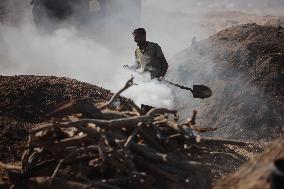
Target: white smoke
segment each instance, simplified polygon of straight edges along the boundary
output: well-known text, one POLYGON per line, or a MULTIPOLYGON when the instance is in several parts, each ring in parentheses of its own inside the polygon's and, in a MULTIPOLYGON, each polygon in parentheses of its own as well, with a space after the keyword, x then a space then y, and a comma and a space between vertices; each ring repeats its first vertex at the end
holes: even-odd
POLYGON ((154 80, 150 78, 150 74, 146 73, 132 73, 132 74, 135 78, 135 83, 138 85, 135 85, 129 89, 129 90, 122 94, 129 97, 132 99, 134 99, 137 104, 144 104, 156 107, 173 108, 174 104, 174 100, 173 95, 171 88, 167 86, 164 82, 161 82, 157 80, 154 80))
MULTIPOLYGON (((13 24, 3 25, 0 26, 0 38, 1 74, 7 75, 24 74, 64 76, 95 84, 111 90, 114 92, 120 89, 130 77, 131 73, 124 71, 121 67, 126 64, 132 64, 134 61, 134 50, 137 46, 133 41, 131 34, 133 28, 120 22, 119 17, 113 17, 109 15, 111 21, 106 29, 97 28, 92 26, 83 28, 85 34, 73 27, 59 29, 49 35, 43 35, 38 33, 33 24, 31 13, 30 1, 11 0, 7 1, 9 6, 10 15, 17 17, 17 27, 13 24)), ((211 34, 217 32, 223 26, 217 27, 209 25, 207 15, 209 11, 244 10, 251 10, 249 4, 255 1, 244 1, 237 3, 233 1, 210 1, 184 0, 175 1, 173 0, 142 0, 142 19, 139 25, 137 21, 137 26, 145 27, 147 31, 148 40, 156 42, 161 46, 168 61, 177 53, 191 45, 194 36, 198 40, 206 38, 211 34)), ((165 85, 157 81, 137 76, 135 82, 139 84, 133 87, 123 94, 134 99, 137 104, 142 103, 157 106, 173 107, 173 101, 172 89, 165 85)), ((174 75, 173 71, 176 66, 169 61, 169 71, 174 75)), ((182 96, 187 99, 191 98, 190 94, 181 92, 182 96)), ((124 12, 132 8, 123 9, 124 12)), ((184 81, 188 84, 191 81, 184 81)), ((260 10, 266 10, 266 7, 260 10)), ((121 5, 116 8, 120 9, 121 5)))
MULTIPOLYGON (((100 38, 90 36, 91 31, 83 33, 74 27, 63 28, 56 30, 50 34, 40 34, 33 24, 31 19, 31 15, 25 14, 30 16, 30 20, 24 19, 23 22, 16 26, 12 25, 0 25, 1 59, 1 74, 6 75, 51 75, 67 77, 91 83, 105 88, 115 92, 120 89, 129 78, 134 74, 135 76, 135 81, 138 85, 131 88, 122 95, 133 99, 138 105, 142 104, 146 104, 154 106, 172 108, 173 106, 173 97, 170 88, 163 84, 155 80, 150 80, 148 75, 143 76, 136 73, 131 73, 122 69, 124 64, 134 64, 134 49, 137 47, 132 38, 131 32, 128 27, 126 31, 116 31, 115 35, 122 36, 118 40, 112 41, 114 33, 108 38, 109 31, 99 33, 95 31, 93 32, 102 37, 100 38), (120 46, 114 43, 122 44, 120 46)), ((26 11, 31 11, 31 8, 26 11)))

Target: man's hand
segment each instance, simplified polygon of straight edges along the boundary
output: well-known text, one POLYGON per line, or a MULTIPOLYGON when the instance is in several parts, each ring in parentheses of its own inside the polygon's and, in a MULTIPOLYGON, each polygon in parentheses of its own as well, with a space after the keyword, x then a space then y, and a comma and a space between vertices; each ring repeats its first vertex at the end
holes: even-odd
POLYGON ((130 69, 130 66, 128 65, 123 65, 123 68, 126 69, 130 69))
POLYGON ((162 76, 157 79, 160 81, 161 81, 165 79, 164 76, 162 76))

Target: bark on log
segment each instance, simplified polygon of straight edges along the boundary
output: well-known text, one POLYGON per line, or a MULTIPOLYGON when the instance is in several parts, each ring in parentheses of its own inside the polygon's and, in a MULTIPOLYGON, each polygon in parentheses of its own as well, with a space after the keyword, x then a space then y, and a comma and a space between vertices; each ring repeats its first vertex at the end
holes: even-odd
POLYGON ((104 120, 108 120, 119 119, 123 118, 127 118, 131 117, 123 113, 115 111, 107 110, 108 111, 103 111, 102 114, 104 120))
POLYGON ((90 119, 83 119, 76 121, 70 121, 58 123, 49 123, 42 125, 41 126, 30 130, 30 134, 34 134, 43 130, 54 127, 65 128, 71 127, 75 127, 78 125, 85 125, 89 123, 92 123, 99 126, 104 127, 115 127, 130 126, 134 126, 138 124, 140 122, 149 122, 153 121, 154 118, 150 116, 146 115, 146 116, 135 117, 118 119, 110 120, 90 119))
POLYGON ((23 168, 20 166, 10 164, 6 164, 2 162, 0 162, 0 167, 1 167, 7 170, 15 170, 19 171, 23 168))
POLYGON ((165 113, 177 115, 177 110, 171 110, 164 108, 154 108, 152 109, 146 114, 152 116, 156 115, 165 114, 165 113))
POLYGON ((160 151, 160 152, 164 152, 166 151, 158 141, 153 138, 150 134, 143 129, 143 126, 142 128, 138 130, 138 132, 142 137, 149 145, 150 146, 160 151))
POLYGON ((150 160, 158 162, 166 162, 167 160, 167 156, 168 155, 159 153, 153 149, 141 144, 131 143, 130 145, 130 149, 134 152, 150 160))
POLYGON ((141 109, 142 108, 140 108, 130 99, 128 99, 127 102, 131 107, 139 113, 139 115, 143 115, 143 113, 141 109))
POLYGON ((154 175, 156 176, 154 177, 160 178, 162 177, 174 182, 178 182, 179 180, 179 176, 177 175, 172 174, 165 171, 161 169, 157 166, 156 165, 144 160, 143 158, 139 156, 135 156, 134 161, 144 169, 148 170, 148 171, 154 175))

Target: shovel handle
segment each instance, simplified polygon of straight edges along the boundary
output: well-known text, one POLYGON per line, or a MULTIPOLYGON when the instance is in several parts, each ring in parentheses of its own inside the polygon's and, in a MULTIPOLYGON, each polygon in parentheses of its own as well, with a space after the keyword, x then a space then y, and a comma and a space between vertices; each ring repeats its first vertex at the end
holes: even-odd
POLYGON ((167 80, 163 80, 166 82, 167 82, 167 83, 180 88, 183 89, 188 90, 192 92, 193 92, 193 89, 188 87, 177 84, 167 80))

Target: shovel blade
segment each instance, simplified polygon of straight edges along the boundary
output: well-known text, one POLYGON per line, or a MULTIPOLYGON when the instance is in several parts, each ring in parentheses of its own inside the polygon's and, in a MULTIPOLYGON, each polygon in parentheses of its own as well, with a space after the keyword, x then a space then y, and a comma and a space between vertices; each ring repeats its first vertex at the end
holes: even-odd
POLYGON ((211 97, 212 96, 212 92, 210 88, 206 86, 202 85, 193 85, 193 88, 191 92, 192 92, 194 98, 198 98, 202 99, 211 97))

